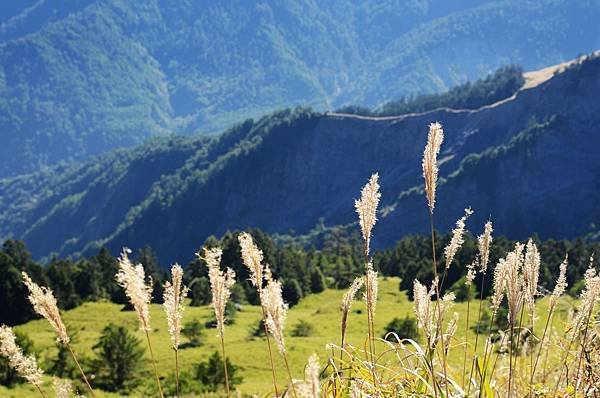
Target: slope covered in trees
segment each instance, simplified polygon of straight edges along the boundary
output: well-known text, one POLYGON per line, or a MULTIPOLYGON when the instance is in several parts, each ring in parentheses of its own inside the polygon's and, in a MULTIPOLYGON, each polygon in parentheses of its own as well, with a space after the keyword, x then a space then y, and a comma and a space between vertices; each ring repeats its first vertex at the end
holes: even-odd
POLYGON ((319 110, 334 109, 351 103, 372 107, 403 97, 437 92, 485 75, 503 65, 517 63, 529 70, 567 59, 600 47, 599 8, 595 0, 573 2, 565 0, 506 1, 438 0, 425 2, 412 0, 382 3, 374 0, 359 3, 343 0, 316 3, 308 1, 257 2, 185 2, 166 0, 135 2, 80 0, 65 2, 39 1, 3 2, 0 6, 0 153, 0 177, 35 171, 47 165, 80 160, 112 148, 137 145, 148 137, 176 133, 215 132, 249 116, 255 117, 281 107, 309 104, 319 110))
POLYGON ((447 133, 441 156, 441 177, 436 224, 442 232, 451 228, 466 206, 473 206, 476 226, 491 217, 499 234, 522 240, 534 232, 543 238, 577 237, 597 232, 600 159, 595 148, 598 142, 599 104, 595 97, 600 87, 600 58, 588 58, 536 87, 520 90, 513 99, 477 110, 441 110, 383 119, 322 114, 302 109, 283 111, 239 124, 220 136, 157 140, 132 150, 120 150, 80 165, 54 168, 47 171, 0 181, 0 236, 24 239, 37 259, 57 252, 60 256, 90 254, 105 245, 115 252, 125 245, 137 249, 150 244, 164 261, 188 261, 199 245, 208 235, 222 236, 229 230, 257 227, 271 233, 315 236, 332 226, 355 222, 353 201, 372 172, 379 171, 382 185, 382 212, 373 244, 387 248, 404 234, 426 233, 429 225, 422 191, 421 159, 429 122, 442 121, 447 133))

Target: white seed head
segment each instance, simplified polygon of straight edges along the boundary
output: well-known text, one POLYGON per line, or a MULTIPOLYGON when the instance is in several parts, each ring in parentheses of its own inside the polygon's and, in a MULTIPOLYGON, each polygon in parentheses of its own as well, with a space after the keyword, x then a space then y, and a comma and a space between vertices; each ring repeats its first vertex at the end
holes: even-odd
POLYGON ((550 302, 549 307, 552 308, 555 306, 559 298, 563 295, 566 290, 568 286, 566 275, 568 263, 568 255, 566 255, 565 258, 559 267, 559 275, 556 282, 555 287, 550 298, 550 302))
POLYGON ((211 286, 212 296, 212 303, 217 323, 217 329, 222 337, 223 336, 225 323, 225 312, 227 304, 231 294, 231 289, 235 282, 235 273, 231 268, 227 268, 226 272, 220 271, 220 266, 222 254, 222 250, 219 248, 208 249, 204 248, 204 255, 208 268, 208 273, 211 286))
POLYGON ((261 303, 264 309, 266 317, 265 322, 268 331, 274 338, 281 354, 284 355, 286 351, 284 337, 284 327, 287 314, 287 305, 283 302, 281 282, 271 279, 261 293, 261 303))
POLYGON ((55 398, 67 398, 71 397, 73 392, 72 389, 72 384, 70 380, 55 378, 54 377, 53 386, 55 393, 55 398))
POLYGON ((489 256, 490 248, 493 239, 492 236, 493 229, 491 221, 487 221, 484 227, 484 232, 478 238, 478 243, 480 262, 479 260, 480 270, 485 275, 489 261, 489 256))
POLYGON ((505 287, 508 306, 508 318, 510 325, 515 325, 517 321, 519 313, 524 303, 525 296, 524 291, 524 282, 522 272, 524 260, 524 256, 523 252, 524 248, 524 244, 517 243, 514 250, 506 255, 506 264, 505 287))
POLYGON ((35 312, 45 318, 56 332, 58 342, 64 345, 68 344, 70 340, 60 314, 55 297, 54 296, 52 290, 45 287, 41 287, 31 280, 27 273, 23 272, 22 273, 23 280, 29 291, 29 295, 28 298, 33 307, 35 312))
POLYGON ((132 252, 128 248, 124 248, 118 260, 119 265, 119 269, 115 277, 116 281, 124 290, 126 295, 137 313, 140 324, 140 329, 146 331, 150 331, 150 320, 149 305, 151 301, 152 287, 151 279, 147 285, 143 266, 140 264, 134 266, 127 255, 132 252))
POLYGON ((378 273, 373 269, 373 265, 370 260, 367 265, 366 278, 366 289, 363 295, 368 310, 373 317, 375 314, 378 296, 378 273))
POLYGON ((166 281, 164 285, 163 300, 163 307, 165 311, 168 325, 168 329, 173 349, 177 350, 180 343, 180 334, 182 326, 181 323, 184 309, 183 302, 189 291, 187 287, 183 285, 183 268, 178 264, 174 264, 171 269, 171 282, 166 281))
POLYGON ((533 312, 535 308, 535 298, 538 294, 538 284, 541 261, 540 254, 534 242, 530 239, 526 246, 525 256, 523 264, 523 278, 524 296, 525 304, 529 311, 533 312))
POLYGON ((316 354, 312 354, 309 358, 307 364, 305 368, 305 378, 303 383, 298 386, 297 396, 304 398, 320 398, 320 383, 319 376, 320 372, 319 359, 316 354))
POLYGON ((438 173, 438 168, 437 159, 444 136, 442 125, 436 122, 430 124, 427 143, 424 151, 422 163, 423 173, 425 184, 425 191, 428 201, 428 206, 432 214, 435 206, 435 198, 438 173))
POLYGON ((465 211, 465 215, 456 221, 456 226, 453 230, 451 239, 449 243, 445 248, 444 252, 445 258, 445 266, 448 270, 456 254, 464 242, 464 237, 465 225, 466 219, 474 212, 468 207, 465 211))
POLYGON ((571 331, 571 339, 581 330, 585 330, 588 326, 587 324, 593 312, 595 305, 600 299, 600 277, 593 266, 593 255, 590 259, 590 264, 584 275, 584 288, 580 295, 580 302, 578 310, 573 319, 571 331))
POLYGON ((30 383, 40 388, 42 382, 43 371, 38 367, 35 357, 31 356, 25 356, 21 348, 16 343, 16 338, 11 328, 3 325, 0 328, 0 354, 8 360, 9 366, 16 371, 18 375, 24 378, 30 383))
POLYGON ((343 297, 342 304, 342 313, 348 313, 350 309, 357 292, 363 286, 364 282, 364 277, 358 277, 354 279, 354 280, 343 297))
POLYGON ((371 176, 369 181, 363 188, 361 192, 361 197, 359 200, 355 200, 355 208, 358 215, 362 234, 365 244, 365 250, 368 255, 370 248, 370 243, 372 230, 377 220, 376 216, 377 210, 381 195, 379 191, 378 174, 376 173, 371 176))
POLYGON ((262 290, 263 275, 264 267, 262 263, 263 261, 263 254, 253 241, 252 236, 248 233, 244 232, 239 235, 238 238, 241 250, 241 255, 244 263, 250 272, 250 279, 253 285, 258 288, 259 292, 262 290))
POLYGON ((504 259, 500 259, 494 270, 493 285, 493 291, 491 301, 491 307, 495 316, 504 297, 504 293, 506 282, 506 260, 504 259))
POLYGON ((474 261, 468 264, 467 267, 467 271, 465 284, 470 286, 473 282, 475 278, 477 272, 476 269, 478 261, 474 259, 474 261))

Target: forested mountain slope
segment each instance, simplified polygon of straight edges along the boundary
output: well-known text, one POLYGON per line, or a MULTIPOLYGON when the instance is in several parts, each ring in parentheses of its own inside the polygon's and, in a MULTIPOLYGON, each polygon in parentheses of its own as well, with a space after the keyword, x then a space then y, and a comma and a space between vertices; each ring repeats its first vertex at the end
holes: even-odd
POLYGON ((5 1, 0 6, 0 145, 0 178, 35 171, 56 163, 77 161, 113 148, 137 145, 149 137, 177 133, 218 132, 244 118, 260 116, 277 108, 306 104, 322 112, 349 104, 375 106, 408 95, 437 92, 484 75, 501 66, 516 63, 529 70, 565 60, 600 47, 600 4, 598 0, 496 0, 406 0, 390 2, 337 0, 322 2, 288 0, 266 1, 207 1, 151 0, 142 2, 113 0, 73 0, 62 2, 25 0, 17 2, 5 1))
POLYGON ((306 234, 319 225, 331 226, 352 223, 355 219, 353 201, 372 172, 380 172, 382 188, 381 221, 376 227, 374 245, 387 246, 407 233, 426 232, 428 223, 425 200, 421 193, 421 159, 429 122, 441 121, 447 133, 441 156, 441 176, 435 225, 447 231, 468 205, 475 210, 471 225, 479 227, 491 216, 498 234, 521 239, 535 232, 542 238, 579 236, 595 232, 600 218, 600 153, 596 150, 599 143, 600 109, 597 94, 600 89, 600 58, 596 57, 575 64, 538 85, 519 91, 514 97, 475 109, 442 109, 401 116, 383 118, 324 114, 300 109, 275 113, 255 121, 249 120, 218 136, 161 139, 130 150, 118 150, 80 165, 52 168, 47 171, 0 181, 0 236, 22 237, 37 258, 56 252, 62 255, 94 252, 101 244, 117 251, 123 244, 137 248, 149 243, 164 261, 188 260, 208 235, 221 235, 229 229, 259 227, 270 233, 306 234))

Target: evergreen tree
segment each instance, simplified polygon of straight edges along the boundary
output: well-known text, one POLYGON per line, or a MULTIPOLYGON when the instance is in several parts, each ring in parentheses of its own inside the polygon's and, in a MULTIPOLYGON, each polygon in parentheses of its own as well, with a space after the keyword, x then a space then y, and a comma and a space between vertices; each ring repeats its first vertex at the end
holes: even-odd
POLYGON ((315 293, 319 293, 325 290, 326 287, 325 278, 323 274, 319 268, 314 268, 314 269, 311 274, 311 292, 315 293))
POLYGON ((300 285, 296 279, 290 279, 292 280, 285 281, 283 285, 282 291, 282 295, 284 300, 290 307, 296 305, 301 299, 303 295, 300 285))
POLYGON ((93 379, 93 383, 104 390, 113 392, 117 391, 122 392, 128 392, 140 384, 141 381, 144 351, 139 340, 134 336, 124 327, 113 324, 108 324, 103 330, 99 340, 93 348, 96 352, 97 356, 92 365, 96 377, 93 379))

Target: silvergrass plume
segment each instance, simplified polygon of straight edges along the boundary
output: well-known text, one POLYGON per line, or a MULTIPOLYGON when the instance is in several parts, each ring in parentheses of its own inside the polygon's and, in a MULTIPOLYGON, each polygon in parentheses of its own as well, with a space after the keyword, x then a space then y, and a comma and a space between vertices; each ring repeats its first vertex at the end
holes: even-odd
POLYGON ((231 268, 227 268, 226 272, 221 271, 220 267, 222 252, 221 248, 212 248, 210 249, 204 248, 204 258, 207 264, 209 278, 211 286, 212 296, 212 303, 215 313, 217 324, 217 328, 220 334, 223 335, 225 322, 225 312, 226 306, 231 294, 231 288, 235 282, 235 273, 231 268))
POLYGON ((524 256, 523 252, 524 248, 524 244, 517 243, 514 250, 507 255, 505 260, 506 262, 505 287, 508 306, 508 317, 509 323, 513 328, 516 324, 518 315, 523 305, 524 297, 524 281, 521 273, 524 260, 524 256))
POLYGON ((364 277, 357 277, 352 283, 348 290, 344 295, 342 301, 341 310, 342 308, 342 334, 346 330, 347 322, 347 317, 348 315, 357 292, 363 286, 364 282, 364 277))
POLYGON ((535 309, 535 298, 538 294, 538 284, 541 261, 540 254, 534 242, 531 239, 527 242, 523 267, 524 300, 526 306, 530 313, 533 313, 535 309))
POLYGON ((467 267, 467 271, 465 283, 467 285, 471 285, 473 282, 475 278, 477 272, 476 269, 478 264, 478 260, 474 260, 474 261, 468 264, 467 267))
POLYGON ((563 295, 565 291, 568 286, 566 275, 568 263, 568 255, 566 255, 565 258, 559 267, 559 275, 556 282, 555 286, 550 298, 549 305, 550 308, 553 308, 556 304, 559 298, 563 295))
POLYGON ((168 325, 168 331, 170 336, 173 349, 178 350, 180 342, 180 334, 182 327, 181 321, 183 316, 184 307, 183 306, 183 301, 187 295, 189 290, 182 282, 183 276, 183 268, 178 264, 174 264, 171 268, 171 281, 166 281, 164 285, 163 300, 163 307, 165 311, 168 325))
POLYGON ((45 318, 50 324, 56 332, 58 342, 64 345, 69 344, 70 340, 60 314, 57 304, 57 302, 51 290, 45 287, 41 287, 31 280, 27 273, 23 272, 22 273, 23 280, 29 291, 28 299, 32 305, 35 312, 45 318))
POLYGON ((355 200, 355 208, 358 215, 362 234, 365 244, 365 252, 368 256, 370 249, 370 243, 372 230, 377 220, 376 216, 377 210, 381 195, 379 191, 378 174, 374 173, 370 178, 368 183, 363 188, 361 192, 361 197, 359 200, 355 200))
POLYGON ((138 316, 140 324, 140 329, 144 331, 150 331, 150 320, 149 305, 151 301, 152 285, 151 281, 146 285, 144 267, 140 264, 134 266, 131 262, 128 256, 131 252, 128 248, 124 248, 121 253, 118 259, 119 269, 115 277, 116 281, 124 290, 126 295, 129 299, 135 310, 138 316))
POLYGON ((320 383, 319 376, 320 372, 319 359, 316 354, 312 354, 309 358, 307 364, 305 368, 305 374, 304 383, 301 384, 298 389, 298 397, 305 398, 320 398, 320 383))
POLYGON ((449 269, 452 262, 456 254, 464 242, 464 238, 465 224, 466 220, 469 216, 474 214, 470 207, 465 210, 465 215, 456 221, 456 226, 453 230, 451 239, 448 245, 444 248, 445 264, 445 268, 449 269))
POLYGON ((425 182, 425 191, 428 201, 428 206, 432 214, 435 206, 435 198, 438 175, 438 169, 437 158, 443 141, 444 135, 443 129, 440 123, 436 122, 430 124, 427 143, 424 151, 422 163, 423 174, 425 182))
POLYGON ((237 237, 240 245, 242 258, 245 265, 250 270, 250 279, 253 285, 259 289, 259 292, 262 288, 263 274, 264 269, 262 264, 263 258, 263 254, 253 241, 252 236, 244 231, 237 237))
POLYGON ((580 302, 578 310, 573 319, 571 326, 571 338, 574 338, 580 331, 580 330, 588 327, 588 320, 593 311, 596 302, 600 300, 600 277, 593 266, 593 255, 590 259, 589 266, 584 275, 584 288, 580 295, 580 302))
POLYGON ((28 382, 37 387, 41 388, 43 371, 38 366, 35 357, 31 356, 25 356, 21 348, 16 343, 16 338, 11 328, 2 324, 0 327, 0 354, 6 358, 10 367, 14 369, 19 376, 25 378, 28 382))
POLYGON ((484 227, 484 232, 478 237, 479 261, 480 271, 483 275, 486 273, 489 260, 489 256, 490 248, 493 239, 492 236, 493 229, 491 221, 487 221, 484 227))
POLYGON ((67 398, 71 397, 73 392, 72 389, 72 384, 70 380, 66 380, 55 378, 53 382, 53 386, 56 398, 67 398))
POLYGON ((491 307, 493 311, 494 317, 497 312, 503 299, 506 281, 506 267, 507 267, 505 259, 500 259, 494 270, 493 281, 493 291, 491 301, 491 307))
POLYGON ((274 338, 281 354, 284 355, 286 351, 284 337, 284 326, 287 313, 287 305, 283 302, 281 284, 279 281, 273 280, 269 280, 266 286, 261 293, 261 302, 266 314, 265 324, 269 332, 274 338))
POLYGON ((363 297, 367 305, 369 311, 373 316, 375 313, 378 296, 378 273, 374 270, 373 266, 372 261, 369 261, 367 265, 367 273, 366 277, 369 282, 366 286, 366 289, 363 295, 363 297), (370 302, 368 301, 370 297, 370 302))

